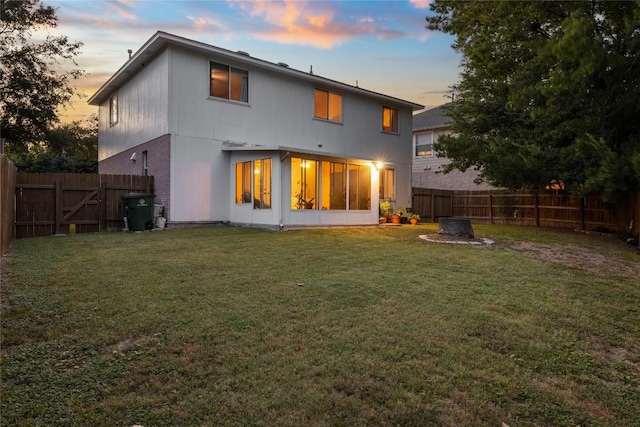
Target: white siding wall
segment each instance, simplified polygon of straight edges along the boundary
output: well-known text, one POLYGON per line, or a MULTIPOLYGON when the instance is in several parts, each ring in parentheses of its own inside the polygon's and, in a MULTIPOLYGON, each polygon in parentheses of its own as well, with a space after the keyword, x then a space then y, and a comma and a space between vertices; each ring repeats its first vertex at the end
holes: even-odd
POLYGON ((118 123, 110 125, 109 114, 109 100, 99 105, 99 160, 103 160, 125 150, 168 133, 168 76, 169 52, 165 51, 139 71, 128 83, 117 91, 118 101, 118 123))
POLYGON ((378 180, 377 171, 372 168, 371 212, 292 212, 288 209, 290 181, 287 162, 280 163, 280 153, 270 152, 273 159, 273 209, 269 212, 245 212, 246 206, 236 206, 233 197, 232 167, 235 159, 256 158, 257 153, 247 154, 232 153, 220 150, 224 141, 238 142, 252 145, 279 146, 345 158, 379 160, 396 170, 396 200, 398 206, 411 206, 412 112, 410 108, 391 104, 385 106, 399 109, 399 135, 381 132, 383 101, 370 97, 316 85, 311 82, 249 65, 238 63, 172 45, 150 61, 118 91, 119 121, 114 125, 109 125, 109 100, 100 105, 99 161, 163 135, 170 135, 171 145, 170 152, 171 222, 228 221, 278 225, 283 220, 293 224, 364 224, 377 222, 378 180), (249 104, 230 102, 209 97, 209 65, 212 60, 249 71, 249 104), (314 90, 317 86, 343 95, 343 123, 338 124, 314 119, 314 90))
POLYGON ((172 137, 171 150, 171 222, 229 221, 229 206, 230 196, 228 192, 229 185, 229 165, 228 154, 221 151, 221 142, 200 138, 179 135, 172 137))
MULTIPOLYGON (((245 217, 234 217, 243 210, 232 205, 231 175, 229 155, 219 150, 223 141, 239 142, 257 145, 294 147, 303 150, 310 150, 357 159, 377 159, 396 169, 397 192, 397 205, 410 206, 411 197, 412 125, 412 112, 409 108, 399 109, 400 136, 381 132, 382 102, 371 98, 343 92, 343 124, 337 124, 314 119, 314 84, 277 73, 249 67, 179 48, 171 48, 170 79, 170 132, 179 136, 172 145, 172 220, 177 221, 205 221, 228 220, 232 210, 235 222, 245 217), (211 60, 249 70, 249 103, 245 104, 209 98, 209 64, 211 60), (208 161, 211 168, 201 170, 208 161), (211 187, 206 187, 205 182, 211 182, 211 187)), ((365 223, 377 222, 377 175, 372 200, 372 213, 368 213, 365 223)), ((330 222, 340 223, 339 214, 319 212, 330 222)), ((273 167, 274 188, 280 176, 278 170, 279 159, 274 158, 273 167)), ((291 215, 277 213, 277 217, 262 219, 279 222, 282 215, 295 222, 291 215)), ((283 190, 291 184, 282 176, 283 190)), ((304 223, 321 223, 306 217, 304 223)))

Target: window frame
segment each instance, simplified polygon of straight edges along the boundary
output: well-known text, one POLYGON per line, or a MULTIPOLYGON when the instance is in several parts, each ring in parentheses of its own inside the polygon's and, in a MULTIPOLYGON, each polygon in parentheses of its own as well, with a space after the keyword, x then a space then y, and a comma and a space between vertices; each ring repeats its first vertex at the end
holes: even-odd
POLYGON ((292 211, 311 210, 319 210, 320 200, 321 164, 320 160, 302 157, 293 157, 291 160, 291 182, 290 193, 291 201, 290 208, 292 211), (300 160, 300 180, 294 184, 294 160, 300 160), (306 172, 307 169, 313 169, 313 174, 306 172))
POLYGON ((314 90, 314 119, 322 120, 328 122, 342 124, 343 122, 343 114, 344 110, 343 105, 343 98, 342 94, 325 89, 316 87, 314 90), (323 115, 318 115, 318 93, 322 93, 326 94, 326 98, 324 103, 326 106, 326 110, 323 115), (332 96, 339 98, 339 116, 337 120, 332 118, 332 105, 331 100, 332 96))
POLYGON ((289 194, 291 199, 290 208, 291 212, 308 210, 317 211, 371 211, 372 179, 371 165, 337 159, 333 160, 308 157, 292 157, 290 162, 291 172, 289 194), (294 172, 297 168, 301 169, 299 173, 294 172), (311 173, 305 171, 312 168, 311 173), (325 173, 330 173, 326 177, 325 173), (314 166, 305 166, 305 164, 314 166))
POLYGON ((225 64, 210 59, 209 64, 209 98, 217 99, 245 104, 249 104, 249 71, 244 69, 225 64), (214 94, 214 83, 216 80, 213 75, 214 69, 220 72, 226 72, 226 80, 227 86, 224 96, 221 94, 214 94), (234 89, 234 77, 236 77, 241 75, 240 92, 237 99, 232 96, 237 89, 234 89))
POLYGON ((245 161, 243 162, 237 162, 235 166, 235 203, 238 205, 250 204, 253 198, 252 189, 252 161, 245 161))
POLYGON ((119 119, 119 107, 118 92, 115 92, 109 99, 109 122, 110 126, 117 124, 119 119))
POLYGON ((265 158, 263 159, 257 159, 252 162, 253 168, 253 191, 252 195, 253 199, 253 207, 257 210, 262 210, 271 209, 272 205, 271 193, 272 185, 272 158, 265 158))
POLYGON ((371 211, 371 166, 357 163, 348 163, 347 169, 348 173, 347 190, 347 210, 352 211, 371 211), (364 178, 364 182, 369 185, 364 186, 360 181, 360 177, 364 178), (358 178, 355 181, 353 178, 354 176, 358 178), (351 173, 355 171, 355 175, 351 173), (365 190, 364 194, 361 190, 365 190), (355 201, 355 207, 353 205, 355 201))
POLYGON ((399 111, 397 108, 393 108, 388 106, 382 106, 382 131, 388 133, 399 134, 399 111), (386 118, 386 114, 388 111, 390 114, 390 119, 391 123, 385 128, 386 118))
MULTIPOLYGON (((414 139, 414 157, 419 158, 425 158, 434 157, 434 151, 433 147, 434 143, 435 135, 433 131, 429 132, 417 133, 414 139), (427 154, 419 154, 418 147, 420 146, 424 146, 429 144, 431 149, 430 149, 427 154), (419 140, 421 136, 426 136, 430 136, 431 142, 428 144, 423 143, 419 145, 419 140)), ((426 152, 428 150, 423 150, 426 152)))
POLYGON ((395 168, 384 168, 384 167, 379 170, 379 200, 395 200, 396 188, 396 172, 395 168), (392 182, 390 186, 387 184, 388 178, 388 174, 390 174, 392 182), (386 194, 385 190, 388 186, 390 188, 391 194, 386 194))

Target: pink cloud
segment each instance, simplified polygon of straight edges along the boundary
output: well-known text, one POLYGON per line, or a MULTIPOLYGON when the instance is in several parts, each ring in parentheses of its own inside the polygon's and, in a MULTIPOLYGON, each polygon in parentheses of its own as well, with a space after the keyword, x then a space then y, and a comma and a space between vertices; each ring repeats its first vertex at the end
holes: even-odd
POLYGON ((340 44, 347 40, 366 35, 374 35, 386 40, 403 36, 401 32, 376 27, 372 18, 365 17, 356 22, 346 22, 335 19, 335 5, 329 3, 311 2, 300 0, 282 0, 278 1, 256 0, 227 0, 229 4, 238 7, 251 17, 261 19, 267 24, 267 28, 253 30, 254 35, 260 39, 289 44, 302 44, 327 49, 340 44))
POLYGON ((123 18, 133 20, 137 20, 137 16, 132 11, 133 7, 133 3, 128 0, 119 0, 112 2, 110 1, 106 3, 111 9, 115 11, 117 15, 123 18))
POLYGON ((428 8, 430 4, 430 0, 409 0, 411 4, 415 7, 419 9, 424 9, 428 8))

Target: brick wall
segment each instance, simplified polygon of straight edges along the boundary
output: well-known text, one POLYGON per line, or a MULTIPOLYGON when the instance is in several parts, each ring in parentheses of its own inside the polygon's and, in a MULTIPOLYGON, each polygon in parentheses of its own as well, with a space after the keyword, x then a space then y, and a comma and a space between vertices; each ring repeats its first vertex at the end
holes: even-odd
POLYGON ((105 174, 144 175, 143 152, 147 151, 147 174, 154 176, 155 186, 155 203, 160 204, 164 206, 164 216, 170 221, 170 153, 171 137, 169 133, 146 142, 108 158, 99 162, 99 174, 105 174), (136 156, 135 162, 130 160, 134 152, 136 156))

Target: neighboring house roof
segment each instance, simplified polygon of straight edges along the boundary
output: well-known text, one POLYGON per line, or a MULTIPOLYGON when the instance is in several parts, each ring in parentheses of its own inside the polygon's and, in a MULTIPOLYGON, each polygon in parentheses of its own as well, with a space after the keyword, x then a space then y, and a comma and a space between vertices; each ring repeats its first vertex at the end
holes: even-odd
POLYGON ((164 32, 158 31, 92 96, 87 102, 91 105, 99 105, 108 99, 111 94, 133 77, 145 64, 151 61, 169 45, 174 45, 189 49, 251 65, 256 67, 309 81, 331 88, 376 98, 384 102, 410 108, 414 111, 421 110, 425 106, 408 101, 382 94, 315 75, 310 72, 305 72, 293 69, 283 63, 274 63, 253 57, 242 51, 235 52, 204 43, 185 38, 164 32))
POLYGON ((454 121, 450 116, 446 115, 443 108, 448 104, 443 105, 439 106, 414 115, 413 118, 413 131, 415 132, 446 127, 454 121))

